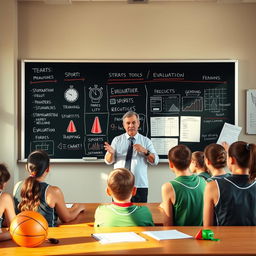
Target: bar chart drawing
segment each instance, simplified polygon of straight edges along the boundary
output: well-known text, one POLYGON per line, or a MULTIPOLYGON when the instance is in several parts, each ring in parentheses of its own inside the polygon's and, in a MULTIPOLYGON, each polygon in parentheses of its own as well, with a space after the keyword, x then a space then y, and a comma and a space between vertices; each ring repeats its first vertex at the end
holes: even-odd
POLYGON ((205 89, 204 94, 204 104, 205 110, 210 111, 222 111, 226 110, 225 106, 227 106, 227 92, 226 88, 216 88, 212 89, 205 89))
POLYGON ((203 110, 203 97, 183 97, 182 100, 182 111, 195 112, 202 112, 203 110))

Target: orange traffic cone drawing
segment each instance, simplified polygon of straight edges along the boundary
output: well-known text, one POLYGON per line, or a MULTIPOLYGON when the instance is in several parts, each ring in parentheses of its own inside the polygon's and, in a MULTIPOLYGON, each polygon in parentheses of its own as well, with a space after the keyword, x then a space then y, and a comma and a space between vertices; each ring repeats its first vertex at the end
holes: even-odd
POLYGON ((91 133, 97 134, 102 133, 101 127, 100 123, 99 118, 97 115, 94 120, 93 125, 91 131, 91 133))
POLYGON ((70 133, 75 133, 77 131, 74 123, 73 120, 70 120, 69 124, 67 128, 67 132, 70 133))

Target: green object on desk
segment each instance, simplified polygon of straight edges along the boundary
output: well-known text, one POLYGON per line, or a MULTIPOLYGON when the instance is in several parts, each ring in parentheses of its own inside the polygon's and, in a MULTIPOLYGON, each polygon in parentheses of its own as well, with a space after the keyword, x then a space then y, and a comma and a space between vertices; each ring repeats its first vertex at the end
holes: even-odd
POLYGON ((211 230, 207 229, 203 229, 202 232, 202 239, 207 240, 218 241, 221 239, 218 239, 214 238, 214 232, 211 230))

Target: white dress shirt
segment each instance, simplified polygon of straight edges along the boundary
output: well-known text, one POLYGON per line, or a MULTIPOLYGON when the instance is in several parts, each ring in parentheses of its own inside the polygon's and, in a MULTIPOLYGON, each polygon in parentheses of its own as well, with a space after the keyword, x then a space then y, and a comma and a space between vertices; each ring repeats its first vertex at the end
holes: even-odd
MULTIPOLYGON (((134 144, 139 144, 151 152, 155 157, 154 164, 147 161, 147 157, 144 153, 133 150, 133 154, 131 164, 131 170, 135 177, 135 187, 140 188, 148 188, 148 181, 147 170, 148 162, 152 165, 157 165, 159 161, 159 156, 158 156, 150 139, 138 133, 134 137, 135 139, 134 144)), ((107 162, 105 156, 105 163, 109 165, 114 163, 114 168, 124 168, 125 164, 126 156, 128 148, 130 141, 128 140, 130 136, 126 133, 121 135, 114 138, 111 144, 112 147, 115 151, 115 155, 112 162, 107 162)))

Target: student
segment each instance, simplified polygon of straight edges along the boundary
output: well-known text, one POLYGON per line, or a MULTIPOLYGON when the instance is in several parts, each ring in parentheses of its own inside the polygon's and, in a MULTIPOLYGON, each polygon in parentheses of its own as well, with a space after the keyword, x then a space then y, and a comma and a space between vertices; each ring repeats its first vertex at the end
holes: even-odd
POLYGON ((190 172, 189 168, 191 160, 191 151, 187 146, 183 145, 178 145, 169 150, 168 156, 170 169, 174 171, 176 178, 173 180, 162 185, 162 202, 160 206, 163 208, 165 214, 164 221, 164 225, 167 226, 173 225, 178 226, 201 226, 203 223, 202 219, 203 215, 203 195, 206 183, 204 178, 198 176, 190 172))
MULTIPOLYGON (((6 226, 9 226, 11 222, 15 216, 14 205, 12 196, 7 193, 3 192, 3 190, 5 187, 7 183, 10 178, 10 176, 9 172, 7 168, 4 164, 0 164, 0 228, 2 227, 2 223, 4 218, 6 226)), ((0 233, 0 241, 4 240, 11 239, 10 233, 8 232, 3 232, 5 233, 0 233)))
POLYGON ((256 225, 256 184, 255 180, 256 176, 256 144, 248 144, 242 141, 238 141, 231 145, 228 150, 228 166, 232 173, 231 176, 215 180, 207 184, 204 199, 204 226, 210 226, 214 224, 214 213, 216 217, 216 224, 222 226, 245 226, 256 225))
POLYGON ((224 147, 223 146, 218 144, 212 143, 205 147, 204 152, 205 158, 205 162, 206 166, 210 171, 212 175, 209 179, 207 179, 208 182, 216 179, 220 179, 229 176, 230 174, 225 172, 227 171, 225 169, 227 165, 227 153, 224 147))
POLYGON ((17 212, 28 210, 37 211, 43 215, 48 222, 49 227, 55 227, 57 224, 57 217, 59 217, 62 222, 68 222, 76 218, 80 212, 84 210, 84 206, 81 204, 75 204, 69 209, 65 206, 64 196, 60 188, 48 184, 44 182, 50 170, 49 165, 49 158, 47 153, 40 150, 38 150, 33 152, 29 155, 27 160, 26 169, 30 175, 25 181, 21 181, 15 185, 14 192, 14 197, 16 209, 17 212))
POLYGON ((204 157, 204 152, 200 151, 196 151, 192 153, 192 157, 190 165, 190 167, 189 167, 192 173, 196 174, 201 177, 202 177, 206 180, 211 177, 211 176, 205 164, 204 157))
POLYGON ((112 204, 108 205, 101 205, 96 209, 95 216, 95 222, 94 226, 97 227, 105 226, 109 227, 134 226, 154 226, 151 213, 146 206, 140 206, 134 205, 131 201, 132 196, 136 195, 136 187, 134 187, 135 179, 134 175, 128 169, 122 168, 118 168, 111 171, 109 175, 107 181, 107 194, 113 198, 112 204))

